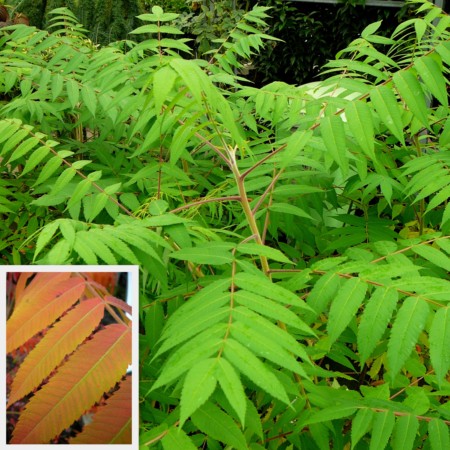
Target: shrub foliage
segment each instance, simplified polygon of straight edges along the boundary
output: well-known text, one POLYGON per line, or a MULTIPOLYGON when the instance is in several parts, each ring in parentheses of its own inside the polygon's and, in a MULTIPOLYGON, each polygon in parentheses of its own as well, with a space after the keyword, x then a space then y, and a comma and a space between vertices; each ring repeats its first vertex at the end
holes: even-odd
POLYGON ((86 264, 139 264, 141 268, 140 412, 142 448, 271 448, 440 449, 449 447, 449 426, 450 301, 450 210, 448 70, 450 64, 449 17, 428 1, 416 1, 417 15, 398 26, 390 38, 377 34, 382 23, 371 24, 324 69, 324 82, 295 87, 278 81, 257 89, 237 75, 245 61, 264 46, 267 8, 257 6, 243 16, 206 61, 191 58, 189 43, 171 23, 178 17, 157 7, 139 17, 144 24, 133 32, 150 37, 139 43, 119 42, 100 49, 92 45, 70 11, 55 9, 48 32, 22 26, 6 27, 0 39, 1 234, 3 263, 86 264))

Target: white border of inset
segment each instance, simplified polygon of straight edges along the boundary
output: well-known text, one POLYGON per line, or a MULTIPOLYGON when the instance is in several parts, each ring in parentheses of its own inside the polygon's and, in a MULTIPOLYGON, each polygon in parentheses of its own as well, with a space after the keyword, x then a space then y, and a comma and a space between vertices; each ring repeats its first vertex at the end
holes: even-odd
MULTIPOLYGON (((139 306, 139 265, 120 265, 102 266, 80 265, 64 266, 44 265, 12 266, 0 266, 0 296, 3 304, 0 308, 0 334, 2 341, 0 360, 0 373, 2 374, 0 384, 0 400, 3 406, 3 411, 1 415, 0 432, 0 447, 11 449, 16 448, 20 450, 25 449, 48 450, 51 444, 6 444, 6 274, 12 272, 127 272, 129 276, 128 281, 127 302, 132 305, 132 372, 133 376, 132 387, 132 444, 91 444, 96 450, 135 450, 139 448, 139 397, 138 393, 139 387, 139 339, 138 330, 139 318, 138 314, 139 306)), ((71 444, 67 448, 79 450, 87 450, 91 445, 71 444)))

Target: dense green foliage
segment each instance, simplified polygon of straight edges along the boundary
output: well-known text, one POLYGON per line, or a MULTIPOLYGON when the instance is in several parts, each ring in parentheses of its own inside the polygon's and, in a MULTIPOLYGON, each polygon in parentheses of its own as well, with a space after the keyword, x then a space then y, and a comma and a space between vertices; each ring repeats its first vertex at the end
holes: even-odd
POLYGON ((85 28, 89 30, 88 36, 94 43, 107 44, 114 41, 130 38, 129 33, 140 24, 136 18, 136 16, 143 11, 144 2, 140 0, 7 0, 6 3, 12 6, 13 11, 25 14, 30 20, 30 24, 39 28, 44 28, 47 24, 50 12, 56 8, 62 7, 66 7, 73 11, 85 28))
POLYGON ((188 43, 171 23, 178 17, 157 7, 140 17, 144 24, 134 32, 152 37, 138 44, 120 43, 97 49, 67 9, 54 10, 48 32, 22 26, 3 28, 0 40, 0 239, 3 264, 139 263, 141 272, 140 410, 141 414, 141 448, 218 448, 393 449, 449 449, 450 285, 450 208, 448 71, 450 66, 449 17, 430 3, 420 0, 416 17, 399 25, 389 39, 378 34, 381 23, 373 24, 326 66, 324 82, 297 87, 278 82, 259 88, 250 87, 236 74, 269 37, 264 32, 268 9, 256 6, 240 20, 207 61, 191 58, 188 43))

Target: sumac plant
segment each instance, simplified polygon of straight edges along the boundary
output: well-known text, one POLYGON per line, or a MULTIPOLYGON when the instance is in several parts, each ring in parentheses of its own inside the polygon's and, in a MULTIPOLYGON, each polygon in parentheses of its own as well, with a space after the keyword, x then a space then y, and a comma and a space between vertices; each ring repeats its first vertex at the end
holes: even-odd
POLYGON ((4 27, 0 39, 0 215, 2 262, 9 264, 140 264, 140 407, 141 449, 330 449, 449 449, 450 291, 450 125, 447 89, 450 63, 450 17, 430 2, 416 1, 416 16, 400 24, 388 38, 381 33, 382 22, 371 24, 324 68, 324 81, 299 87, 278 81, 257 89, 241 77, 242 66, 272 38, 265 33, 268 8, 258 6, 243 15, 227 35, 214 43, 206 61, 192 58, 190 43, 174 25, 177 15, 157 7, 139 17, 143 24, 133 32, 144 38, 139 42, 121 41, 102 48, 93 45, 73 14, 64 9, 54 10, 48 31, 20 26, 4 27))
POLYGON ((131 361, 131 321, 124 313, 131 313, 131 308, 127 303, 111 295, 104 285, 94 280, 98 278, 95 273, 48 272, 19 274, 11 299, 14 303, 7 325, 6 347, 11 371, 10 388, 7 397, 8 415, 12 416, 8 423, 14 425, 9 444, 36 444, 57 443, 61 433, 77 422, 82 431, 77 434, 75 425, 67 437, 69 443, 90 444, 131 443, 131 374, 127 375, 127 369, 131 361))

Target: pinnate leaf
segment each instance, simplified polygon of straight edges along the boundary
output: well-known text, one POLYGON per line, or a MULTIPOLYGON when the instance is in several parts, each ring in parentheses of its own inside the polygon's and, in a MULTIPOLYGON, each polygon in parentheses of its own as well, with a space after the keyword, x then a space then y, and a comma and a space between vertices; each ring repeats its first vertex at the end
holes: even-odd
POLYGON ((11 352, 23 344, 30 338, 40 331, 51 325, 60 315, 77 301, 84 291, 85 285, 84 279, 80 277, 74 277, 67 279, 66 274, 54 274, 54 277, 48 281, 46 285, 39 288, 33 289, 31 283, 28 287, 20 304, 16 307, 7 323, 7 352, 11 352))
POLYGON ((38 392, 28 404, 16 426, 11 442, 15 444, 22 443, 45 443, 60 433, 62 429, 69 426, 89 408, 102 397, 103 393, 109 390, 122 378, 131 362, 131 328, 121 324, 112 324, 97 332, 92 339, 88 341, 60 368, 55 376, 38 392))
POLYGON ((106 401, 106 405, 100 406, 93 417, 92 423, 85 426, 82 432, 72 439, 70 439, 70 444, 131 444, 132 405, 132 376, 127 376, 125 380, 121 382, 118 390, 106 401))
POLYGON ((104 314, 104 302, 99 298, 93 298, 81 302, 64 316, 45 335, 31 352, 20 366, 11 386, 11 391, 8 402, 9 406, 26 395, 39 385, 62 360, 67 355, 73 352, 78 345, 82 343, 84 339, 88 337, 98 325, 104 314))

